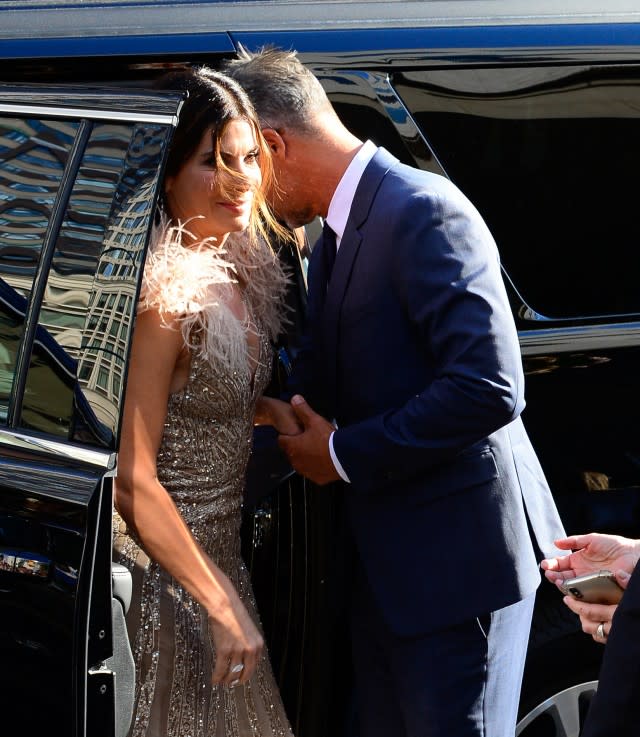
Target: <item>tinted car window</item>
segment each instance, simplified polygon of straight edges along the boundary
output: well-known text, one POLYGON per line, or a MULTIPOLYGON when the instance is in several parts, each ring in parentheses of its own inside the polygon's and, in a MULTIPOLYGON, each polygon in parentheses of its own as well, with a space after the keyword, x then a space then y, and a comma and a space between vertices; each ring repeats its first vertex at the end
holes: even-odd
POLYGON ((25 427, 99 444, 109 444, 117 422, 124 370, 123 359, 134 309, 137 271, 150 220, 153 191, 143 186, 145 175, 160 152, 155 138, 159 131, 120 123, 95 123, 88 138, 53 252, 38 322, 60 348, 54 354, 36 340, 28 373, 20 424, 25 427))
POLYGON ((539 67, 438 70, 402 73, 394 76, 394 87, 414 116, 447 173, 476 204, 496 237, 505 267, 527 305, 546 317, 558 318, 635 313, 640 312, 640 292, 637 287, 636 181, 640 163, 640 146, 636 145, 640 108, 640 67, 633 65, 597 67, 539 67))
POLYGON ((77 129, 77 124, 71 121, 40 120, 0 117, 0 395, 0 421, 6 421, 18 350, 27 302, 40 258, 44 238, 77 129))
MULTIPOLYGON (((313 70, 323 85, 336 111, 348 129, 367 138, 371 138, 376 145, 383 146, 405 163, 414 163, 411 156, 421 160, 422 148, 417 153, 415 143, 411 137, 413 130, 406 131, 403 125, 405 118, 405 112, 387 82, 386 76, 362 71, 349 72, 345 71, 328 73, 322 70, 313 70)), ((427 166, 428 163, 420 161, 427 166)))
POLYGON ((124 384, 124 357, 133 322, 139 272, 153 210, 157 172, 161 164, 162 146, 168 132, 166 126, 113 122, 19 120, 4 117, 0 153, 0 330, 0 418, 9 424, 100 446, 113 447, 124 384), (38 317, 32 349, 23 372, 24 393, 15 386, 15 377, 25 318, 30 309, 38 317))

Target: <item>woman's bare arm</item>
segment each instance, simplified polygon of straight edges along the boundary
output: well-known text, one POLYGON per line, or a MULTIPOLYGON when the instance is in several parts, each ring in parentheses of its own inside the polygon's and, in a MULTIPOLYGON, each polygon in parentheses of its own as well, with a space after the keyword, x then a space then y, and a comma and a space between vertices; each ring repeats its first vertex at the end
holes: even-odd
POLYGON ((168 493, 157 478, 156 460, 165 421, 169 394, 176 389, 184 362, 183 341, 180 330, 165 328, 157 311, 148 310, 138 316, 134 335, 125 403, 116 482, 115 504, 124 521, 134 531, 147 554, 172 576, 202 604, 209 614, 217 652, 213 681, 227 684, 236 679, 244 683, 254 670, 263 646, 262 638, 229 580, 201 549, 168 493), (244 663, 241 675, 229 673, 228 664, 244 663))

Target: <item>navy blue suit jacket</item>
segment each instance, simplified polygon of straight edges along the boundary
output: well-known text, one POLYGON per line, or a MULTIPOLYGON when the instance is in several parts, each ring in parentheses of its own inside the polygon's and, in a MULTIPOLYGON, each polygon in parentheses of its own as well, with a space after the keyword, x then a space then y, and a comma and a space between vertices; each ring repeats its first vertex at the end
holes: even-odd
POLYGON ((352 483, 345 487, 347 508, 356 543, 373 591, 392 630, 400 634, 415 634, 446 626, 509 605, 532 593, 539 584, 538 551, 546 556, 558 554, 551 541, 564 534, 553 499, 519 416, 524 406, 522 367, 518 339, 500 271, 499 255, 492 237, 476 209, 452 183, 442 177, 403 165, 382 148, 377 151, 360 181, 327 289, 319 245, 314 249, 309 269, 309 312, 310 342, 301 359, 302 385, 311 404, 338 423, 333 448, 352 483))

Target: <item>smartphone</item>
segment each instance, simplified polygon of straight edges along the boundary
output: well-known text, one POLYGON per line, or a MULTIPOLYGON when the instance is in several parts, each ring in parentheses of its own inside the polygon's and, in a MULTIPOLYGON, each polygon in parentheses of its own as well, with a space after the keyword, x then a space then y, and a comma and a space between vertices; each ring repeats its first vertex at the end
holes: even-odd
POLYGON ((578 577, 567 579, 560 585, 562 591, 576 599, 590 603, 615 604, 619 602, 624 591, 619 585, 611 571, 602 570, 597 572, 583 575, 578 577))

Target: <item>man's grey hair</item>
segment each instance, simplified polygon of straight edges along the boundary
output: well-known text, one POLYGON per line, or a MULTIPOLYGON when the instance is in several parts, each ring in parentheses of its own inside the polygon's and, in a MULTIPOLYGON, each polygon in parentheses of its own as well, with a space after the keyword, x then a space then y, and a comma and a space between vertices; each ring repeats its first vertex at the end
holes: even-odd
POLYGON ((277 129, 292 129, 307 134, 316 132, 315 117, 318 112, 332 109, 325 92, 317 78, 298 59, 295 51, 286 51, 273 47, 266 47, 254 53, 240 46, 238 58, 223 61, 222 71, 234 79, 245 89, 254 105, 262 126, 277 129))

